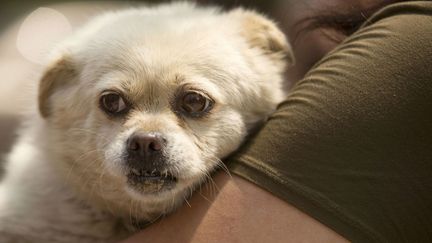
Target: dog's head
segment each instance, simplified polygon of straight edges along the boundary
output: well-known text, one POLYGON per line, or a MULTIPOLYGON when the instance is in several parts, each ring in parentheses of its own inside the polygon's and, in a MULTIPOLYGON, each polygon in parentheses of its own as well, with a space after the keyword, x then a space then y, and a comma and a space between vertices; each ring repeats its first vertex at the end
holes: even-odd
POLYGON ((54 155, 66 172, 65 176, 92 200, 105 203, 117 213, 129 214, 132 202, 142 209, 136 216, 145 217, 146 212, 167 211, 181 201, 193 186, 205 179, 214 168, 221 164, 220 160, 238 148, 250 129, 272 112, 283 97, 282 84, 285 66, 292 58, 288 44, 284 36, 271 21, 253 12, 239 9, 224 13, 214 8, 199 8, 183 3, 147 9, 136 9, 107 14, 95 20, 59 49, 58 56, 42 78, 39 94, 39 109, 47 127, 50 153, 54 155))

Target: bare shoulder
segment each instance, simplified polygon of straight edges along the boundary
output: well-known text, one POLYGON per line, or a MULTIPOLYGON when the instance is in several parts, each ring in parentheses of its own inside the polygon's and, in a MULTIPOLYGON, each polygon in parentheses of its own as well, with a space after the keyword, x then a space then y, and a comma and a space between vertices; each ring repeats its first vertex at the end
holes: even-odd
POLYGON ((316 220, 266 191, 247 181, 234 175, 230 177, 220 172, 214 179, 215 184, 203 186, 201 192, 197 192, 191 200, 182 208, 174 214, 163 219, 138 234, 127 240, 123 243, 144 242, 146 238, 153 241, 163 242, 174 239, 178 242, 285 242, 348 242, 347 240, 316 220))

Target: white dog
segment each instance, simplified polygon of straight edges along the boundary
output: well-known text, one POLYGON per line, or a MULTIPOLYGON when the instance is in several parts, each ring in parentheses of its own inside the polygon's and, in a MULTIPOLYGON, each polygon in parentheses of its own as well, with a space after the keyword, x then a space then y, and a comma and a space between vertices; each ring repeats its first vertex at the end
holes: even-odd
POLYGON ((55 51, 53 61, 40 81, 38 111, 30 119, 8 159, 5 177, 0 186, 0 242, 112 242, 127 236, 127 222, 151 221, 161 215, 171 212, 183 202, 193 188, 202 183, 215 168, 221 165, 220 160, 238 148, 252 127, 266 118, 283 98, 282 82, 286 64, 292 61, 291 51, 285 37, 270 20, 254 12, 240 9, 224 12, 217 8, 197 7, 189 3, 176 3, 150 8, 132 9, 106 14, 95 19, 55 51))

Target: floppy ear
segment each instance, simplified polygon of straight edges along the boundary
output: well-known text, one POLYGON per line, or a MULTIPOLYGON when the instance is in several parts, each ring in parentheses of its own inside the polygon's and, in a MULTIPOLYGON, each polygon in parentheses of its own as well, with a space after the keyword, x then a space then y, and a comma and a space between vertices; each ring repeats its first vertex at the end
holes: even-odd
POLYGON ((267 18, 253 11, 242 9, 241 8, 232 10, 229 14, 238 19, 242 27, 242 35, 246 38, 250 45, 254 47, 259 48, 266 54, 271 56, 272 58, 283 59, 289 63, 287 64, 294 64, 294 58, 292 50, 285 36, 279 29, 275 23, 267 18))
POLYGON ((62 57, 53 63, 45 72, 41 79, 39 86, 38 102, 40 114, 45 118, 49 117, 52 111, 52 106, 50 103, 50 98, 55 91, 60 87, 70 84, 74 80, 76 76, 76 72, 70 59, 66 57, 62 57))

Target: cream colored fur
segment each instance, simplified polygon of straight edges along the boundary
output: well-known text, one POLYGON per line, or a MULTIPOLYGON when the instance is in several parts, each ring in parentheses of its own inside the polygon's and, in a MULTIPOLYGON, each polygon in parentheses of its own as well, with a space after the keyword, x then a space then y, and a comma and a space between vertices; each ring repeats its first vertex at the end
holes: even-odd
POLYGON ((126 236, 128 231, 126 225, 133 221, 151 221, 181 205, 195 187, 204 181, 215 168, 222 166, 220 160, 236 150, 253 127, 267 117, 284 97, 282 89, 283 75, 286 64, 292 61, 291 50, 283 35, 270 20, 254 12, 241 9, 223 12, 216 8, 201 8, 188 3, 174 3, 156 7, 125 10, 106 14, 95 19, 54 51, 52 62, 41 80, 39 92, 39 114, 32 114, 8 159, 5 177, 0 185, 0 242, 113 242, 126 236), (135 131, 157 131, 166 135, 168 160, 178 178, 177 187, 159 193, 141 194, 133 190, 126 184, 125 167, 122 155, 128 137, 135 131), (181 117, 170 109, 170 102, 176 90, 185 86, 192 86, 208 93, 215 101, 215 106, 208 116, 197 119, 181 117), (134 107, 125 119, 118 120, 107 117, 98 106, 99 94, 106 89, 120 90, 133 100, 134 107))

